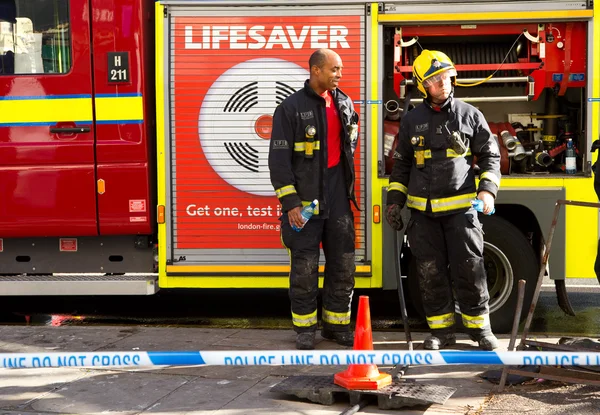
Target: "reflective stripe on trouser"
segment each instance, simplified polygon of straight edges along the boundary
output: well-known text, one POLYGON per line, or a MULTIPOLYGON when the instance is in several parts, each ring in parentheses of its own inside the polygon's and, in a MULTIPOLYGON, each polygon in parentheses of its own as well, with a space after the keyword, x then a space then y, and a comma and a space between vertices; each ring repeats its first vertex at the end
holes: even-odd
POLYGON ((469 317, 470 332, 482 332, 486 328, 478 324, 482 317, 489 314, 488 304, 489 300, 485 270, 483 262, 483 233, 476 213, 472 208, 465 212, 438 217, 432 217, 412 209, 411 219, 407 227, 408 238, 412 253, 415 257, 422 299, 428 323, 431 329, 449 328, 448 321, 442 317, 454 313, 455 309, 452 291, 451 278, 454 283, 457 300, 462 314, 469 317))
MULTIPOLYGON (((329 170, 328 188, 333 189, 329 193, 326 218, 313 216, 299 233, 290 228, 287 214, 282 215, 281 234, 283 244, 289 250, 291 263, 289 293, 291 304, 292 315, 306 316, 314 312, 317 308, 319 258, 320 254, 319 246, 321 242, 326 261, 322 295, 323 299, 323 309, 328 311, 323 317, 323 327, 333 331, 342 331, 349 330, 350 319, 345 317, 340 320, 339 316, 350 316, 350 307, 354 285, 355 260, 354 247, 355 242, 354 219, 343 181, 343 169, 341 163, 329 170)), ((314 325, 302 326, 294 324, 294 328, 297 332, 314 331, 317 327, 316 320, 314 325)))
POLYGON ((323 308, 322 312, 322 316, 323 322, 332 325, 347 325, 350 323, 351 315, 351 311, 349 310, 345 312, 338 313, 330 311, 324 308, 323 308))
POLYGON ((455 322, 454 312, 448 313, 442 315, 428 316, 426 318, 428 325, 431 329, 443 329, 453 327, 455 322))
POLYGON ((464 313, 462 315, 462 319, 464 327, 468 329, 474 329, 476 330, 483 329, 490 326, 489 314, 484 314, 476 316, 471 316, 464 313))
POLYGON ((317 309, 313 312, 308 314, 302 315, 297 314, 292 311, 292 321, 294 326, 299 327, 311 327, 317 324, 318 320, 317 319, 317 309))

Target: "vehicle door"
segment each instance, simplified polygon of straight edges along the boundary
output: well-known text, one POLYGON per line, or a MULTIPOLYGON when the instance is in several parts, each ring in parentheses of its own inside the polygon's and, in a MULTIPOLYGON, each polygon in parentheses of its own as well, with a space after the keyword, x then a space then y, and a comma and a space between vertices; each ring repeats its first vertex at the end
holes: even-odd
POLYGON ((87 0, 4 0, 0 5, 0 236, 7 237, 89 236, 98 234, 94 145, 95 141, 92 94, 89 5, 87 0))

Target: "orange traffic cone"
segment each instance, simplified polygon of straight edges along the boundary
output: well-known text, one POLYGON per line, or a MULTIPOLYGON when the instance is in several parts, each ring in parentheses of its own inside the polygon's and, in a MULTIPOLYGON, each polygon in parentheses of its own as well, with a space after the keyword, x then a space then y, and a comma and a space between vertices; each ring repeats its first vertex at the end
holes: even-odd
MULTIPOLYGON (((351 364, 346 371, 335 374, 334 379, 334 383, 347 389, 354 390, 377 390, 392 383, 392 378, 390 374, 380 372, 375 364, 351 364)), ((358 313, 356 323, 354 343, 353 350, 373 350, 373 345, 370 315, 369 296, 360 296, 359 301, 358 313)))

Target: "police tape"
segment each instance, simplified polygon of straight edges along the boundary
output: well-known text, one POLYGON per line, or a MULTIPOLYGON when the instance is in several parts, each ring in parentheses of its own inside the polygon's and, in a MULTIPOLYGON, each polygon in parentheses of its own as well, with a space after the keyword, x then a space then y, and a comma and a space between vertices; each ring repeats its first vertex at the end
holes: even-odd
POLYGON ((534 366, 542 365, 561 366, 600 366, 600 353, 586 352, 538 352, 528 351, 506 352, 474 351, 447 351, 346 350, 291 351, 269 351, 147 351, 125 352, 63 352, 41 353, 0 353, 0 368, 80 367, 107 367, 182 366, 213 365, 236 366, 273 365, 337 365, 360 364, 393 365, 511 365, 534 366))

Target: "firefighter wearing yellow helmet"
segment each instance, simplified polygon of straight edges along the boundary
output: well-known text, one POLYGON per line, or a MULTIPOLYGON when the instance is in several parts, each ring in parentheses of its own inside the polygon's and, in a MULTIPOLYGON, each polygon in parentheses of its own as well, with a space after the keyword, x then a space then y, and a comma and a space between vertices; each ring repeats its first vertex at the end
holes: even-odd
POLYGON ((450 84, 453 87, 454 82, 452 81, 457 75, 456 69, 451 61, 444 52, 424 50, 415 60, 413 64, 413 77, 419 91, 426 97, 428 96, 427 90, 433 85, 439 84, 442 81, 447 79, 451 80, 450 84))
POLYGON ((447 55, 439 51, 423 50, 413 63, 413 82, 424 97, 423 102, 405 115, 402 119, 394 166, 389 179, 386 214, 387 221, 394 230, 399 231, 404 227, 400 211, 406 205, 412 214, 406 230, 412 253, 416 260, 416 267, 423 304, 431 334, 424 342, 425 349, 436 350, 455 343, 455 303, 452 287, 454 287, 467 334, 485 350, 492 350, 498 347, 498 341, 492 331, 489 314, 489 296, 483 258, 483 235, 482 226, 472 205, 475 199, 482 200, 484 214, 491 214, 500 184, 500 155, 498 146, 482 113, 471 105, 453 97, 454 86, 457 73, 453 63, 447 55), (473 165, 476 156, 480 181, 477 187, 473 165))

